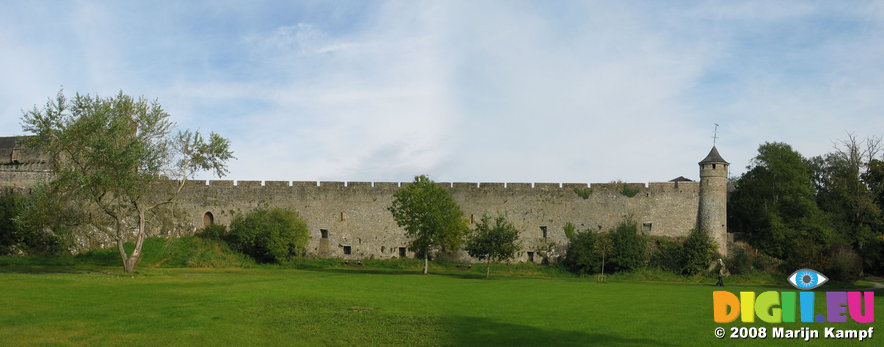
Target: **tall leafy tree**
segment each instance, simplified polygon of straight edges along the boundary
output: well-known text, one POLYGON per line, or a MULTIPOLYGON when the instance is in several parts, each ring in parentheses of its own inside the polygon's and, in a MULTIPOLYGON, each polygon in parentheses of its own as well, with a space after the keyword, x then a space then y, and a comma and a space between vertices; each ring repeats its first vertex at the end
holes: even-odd
POLYGON ((175 125, 157 101, 131 97, 121 92, 114 97, 103 98, 77 94, 69 101, 61 90, 54 100, 50 100, 41 110, 36 107, 22 115, 23 129, 34 136, 30 138, 30 145, 40 147, 49 154, 51 168, 54 174, 49 186, 56 199, 65 199, 79 204, 93 230, 107 232, 117 245, 125 271, 131 273, 141 255, 141 248, 152 222, 183 188, 186 180, 199 171, 211 170, 218 176, 226 175, 226 163, 232 156, 228 140, 213 132, 206 138, 199 133, 187 130, 174 132, 175 125), (134 239, 134 248, 130 253, 125 250, 124 243, 134 239))
POLYGON ((869 173, 870 163, 879 151, 880 138, 868 138, 865 146, 849 133, 847 138, 836 143, 835 151, 824 156, 816 157, 812 159, 816 189, 816 197, 819 207, 830 215, 840 243, 859 249, 872 237, 874 231, 881 222, 881 209, 869 184, 864 181, 864 177, 870 177, 869 173))
POLYGON ((495 218, 493 226, 489 217, 483 213, 481 220, 476 224, 476 228, 468 235, 465 248, 470 256, 486 261, 486 279, 490 277, 490 263, 493 261, 505 261, 513 258, 518 248, 519 231, 511 223, 507 221, 505 216, 499 215, 495 218))
POLYGON ((424 175, 414 177, 414 182, 405 187, 401 188, 394 193, 394 200, 389 209, 398 225, 406 230, 406 235, 410 238, 409 249, 424 255, 425 260, 423 273, 427 275, 429 253, 434 250, 445 251, 455 250, 461 245, 463 236, 468 229, 463 219, 464 213, 453 199, 449 191, 434 182, 424 175))
POLYGON ((863 181, 869 188, 873 198, 879 208, 884 208, 884 161, 876 159, 872 159, 867 165, 868 169, 862 176, 863 181))
POLYGON ((594 252, 601 257, 601 263, 600 270, 602 278, 603 279, 605 275, 605 265, 607 258, 609 254, 613 248, 613 240, 610 233, 602 233, 604 234, 599 234, 594 245, 594 252))
POLYGON ((729 195, 728 210, 729 227, 736 231, 747 233, 755 246, 769 255, 786 260, 791 266, 811 266, 817 264, 822 250, 831 241, 832 231, 825 214, 818 208, 814 196, 814 187, 811 177, 811 170, 807 161, 787 144, 774 142, 762 144, 747 171, 735 183, 735 190, 729 195))
MULTIPOLYGON (((870 273, 880 274, 884 274, 884 212, 882 213, 871 237, 863 246, 861 253, 863 257, 864 264, 870 273)), ((862 176, 863 181, 868 187, 879 211, 884 210, 884 161, 873 159, 867 163, 867 171, 862 176)))

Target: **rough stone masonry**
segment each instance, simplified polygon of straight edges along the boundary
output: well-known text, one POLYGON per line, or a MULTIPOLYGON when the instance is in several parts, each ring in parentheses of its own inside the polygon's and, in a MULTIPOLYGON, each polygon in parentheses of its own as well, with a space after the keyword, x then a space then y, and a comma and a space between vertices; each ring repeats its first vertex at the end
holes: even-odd
MULTIPOLYGON (((579 229, 604 230, 614 226, 627 215, 633 216, 641 232, 647 235, 676 237, 685 236, 694 228, 706 230, 718 244, 721 255, 727 255, 726 210, 728 164, 714 146, 707 156, 699 162, 700 182, 678 179, 669 182, 633 183, 437 183, 450 190, 472 225, 480 219, 483 213, 493 216, 503 213, 521 232, 522 249, 515 260, 539 262, 545 257, 555 257, 557 247, 568 244, 562 227, 569 221, 579 229), (621 193, 624 186, 638 192, 632 198, 621 193)), ((208 223, 229 224, 234 215, 262 206, 290 208, 298 211, 307 223, 311 237, 307 249, 309 255, 349 259, 409 257, 414 255, 406 249, 407 240, 404 230, 398 227, 387 209, 392 203, 393 191, 410 183, 383 182, 246 181, 213 180, 209 181, 189 181, 174 203, 186 216, 187 230, 175 232, 163 231, 158 234, 191 234, 208 223)), ((21 147, 17 137, 0 137, 0 186, 25 189, 51 176, 44 155, 21 147)))

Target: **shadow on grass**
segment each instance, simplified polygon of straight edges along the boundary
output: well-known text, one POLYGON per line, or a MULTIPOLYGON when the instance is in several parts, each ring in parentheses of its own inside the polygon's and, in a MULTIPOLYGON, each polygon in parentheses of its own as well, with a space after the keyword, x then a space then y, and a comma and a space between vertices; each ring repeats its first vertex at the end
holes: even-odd
POLYGON ((308 344, 347 345, 474 346, 521 346, 538 345, 542 346, 627 345, 666 345, 666 342, 652 338, 653 331, 638 331, 625 335, 608 334, 608 323, 603 322, 591 327, 594 331, 573 331, 535 326, 530 323, 524 324, 506 323, 483 317, 459 316, 414 315, 387 312, 382 308, 369 307, 355 302, 321 298, 297 298, 289 300, 258 301, 245 307, 244 324, 268 327, 284 335, 297 336, 308 344))
POLYGON ((11 273, 34 274, 87 274, 92 273, 113 274, 122 273, 122 269, 120 266, 119 271, 115 272, 111 267, 87 266, 59 265, 0 265, 0 273, 11 273))
POLYGON ((458 345, 507 345, 511 346, 534 345, 564 346, 603 345, 607 346, 614 345, 669 345, 664 342, 638 335, 651 332, 636 332, 635 336, 620 336, 602 333, 570 331, 549 329, 491 321, 487 319, 474 317, 451 317, 442 319, 442 323, 448 327, 451 333, 450 340, 445 344, 458 345))
MULTIPOLYGON (((414 270, 392 269, 370 268, 362 268, 358 267, 350 268, 309 268, 293 267, 296 269, 309 271, 335 273, 350 274, 365 274, 388 275, 421 275, 423 270, 414 270)), ((485 277, 484 273, 481 274, 477 273, 463 272, 462 273, 446 271, 439 271, 435 272, 430 272, 430 275, 467 279, 484 279, 485 277)), ((491 279, 494 279, 493 274, 491 279)))

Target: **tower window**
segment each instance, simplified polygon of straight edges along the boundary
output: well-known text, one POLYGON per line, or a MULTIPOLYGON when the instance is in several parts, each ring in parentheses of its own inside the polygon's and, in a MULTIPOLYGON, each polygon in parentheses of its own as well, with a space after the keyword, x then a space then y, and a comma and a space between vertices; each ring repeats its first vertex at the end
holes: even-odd
POLYGON ((652 223, 650 222, 646 222, 642 223, 642 231, 645 232, 650 232, 652 229, 652 223))
POLYGON ((716 169, 716 164, 712 164, 712 168, 715 169, 716 169))
POLYGON ((542 232, 542 236, 543 238, 547 238, 548 235, 547 230, 547 226, 540 226, 540 228, 542 232))
POLYGON ((530 251, 528 251, 527 254, 529 262, 534 262, 534 252, 530 251))
POLYGON ((328 238, 328 230, 326 229, 320 229, 321 234, 321 238, 326 239, 328 238))
POLYGON ((398 250, 399 257, 406 257, 406 247, 399 247, 398 250))
POLYGON ((345 255, 350 255, 351 253, 351 246, 343 246, 343 251, 345 255))

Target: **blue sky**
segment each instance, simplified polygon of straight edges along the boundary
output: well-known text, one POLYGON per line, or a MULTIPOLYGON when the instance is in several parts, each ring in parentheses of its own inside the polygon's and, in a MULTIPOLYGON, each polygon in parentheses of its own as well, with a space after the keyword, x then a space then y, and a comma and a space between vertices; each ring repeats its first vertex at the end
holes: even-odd
POLYGON ((703 2, 652 1, 558 2, 478 1, 299 1, 166 1, 144 2, 102 1, 4 1, 0 9, 0 135, 19 135, 21 111, 42 104, 59 90, 110 96, 119 91, 158 99, 180 127, 217 132, 230 139, 236 156, 228 180, 271 180, 409 181, 422 172, 438 181, 551 182, 665 181, 681 175, 697 179, 697 163, 711 148, 714 123, 721 124, 717 148, 732 164, 731 175, 741 174, 763 141, 785 141, 807 156, 825 153, 850 131, 861 138, 884 134, 884 2, 739 1, 703 2))

